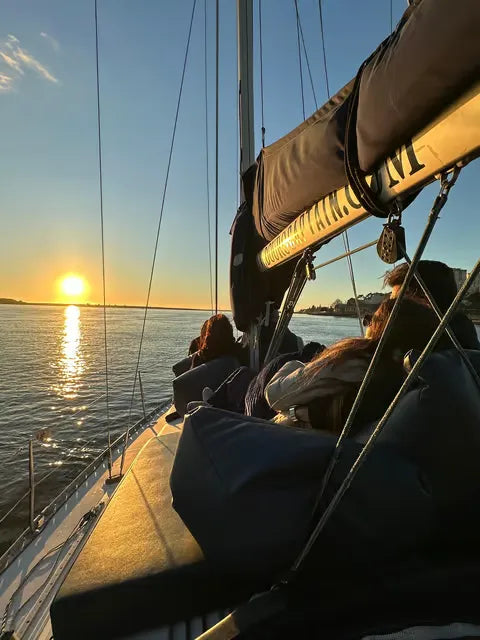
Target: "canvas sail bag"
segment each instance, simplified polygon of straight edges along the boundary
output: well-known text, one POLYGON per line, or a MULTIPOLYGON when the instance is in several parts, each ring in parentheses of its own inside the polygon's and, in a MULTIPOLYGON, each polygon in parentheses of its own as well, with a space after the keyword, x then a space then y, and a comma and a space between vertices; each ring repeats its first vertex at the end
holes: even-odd
MULTIPOLYGON (((260 573, 271 577, 288 568, 302 547, 311 529, 314 507, 325 470, 335 443, 335 438, 315 431, 282 426, 216 409, 201 407, 187 417, 177 451, 170 480, 174 507, 198 542, 208 562, 223 572, 260 573)), ((386 447, 379 447, 369 458, 342 502, 326 533, 332 543, 329 548, 342 554, 347 547, 349 559, 367 563, 418 543, 428 535, 432 519, 431 501, 419 468, 386 447)), ((338 486, 361 449, 357 443, 349 441, 330 484, 332 492, 338 486)))
MULTIPOLYGON (((363 68, 360 85, 356 125, 359 169, 369 172, 382 160, 389 156, 447 108, 480 78, 480 2, 476 0, 418 0, 408 8, 394 33, 380 45, 363 68)), ((258 157, 253 202, 253 213, 257 232, 269 242, 301 213, 327 195, 347 184, 345 168, 345 130, 353 81, 351 81, 303 123, 281 139, 263 149, 258 157)), ((401 164, 396 160, 399 171, 405 171, 401 164)))

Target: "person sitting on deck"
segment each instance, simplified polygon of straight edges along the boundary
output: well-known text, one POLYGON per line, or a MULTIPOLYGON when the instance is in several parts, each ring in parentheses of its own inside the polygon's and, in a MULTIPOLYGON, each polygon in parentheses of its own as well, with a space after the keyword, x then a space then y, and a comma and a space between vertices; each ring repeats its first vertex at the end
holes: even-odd
POLYGON ((265 398, 265 388, 276 373, 287 363, 291 361, 299 361, 305 363, 309 362, 326 348, 325 345, 315 342, 309 342, 300 351, 279 355, 266 365, 260 371, 251 381, 246 392, 244 401, 245 415, 264 419, 268 420, 274 417, 276 413, 270 406, 265 398))
POLYGON ((206 323, 204 334, 201 338, 199 349, 193 354, 191 368, 193 368, 217 358, 224 356, 231 356, 238 357, 239 347, 234 338, 232 325, 227 317, 223 314, 218 314, 209 318, 206 323))
MULTIPOLYGON (((388 299, 382 303, 373 316, 366 338, 346 338, 330 346, 308 364, 296 361, 289 362, 281 368, 266 387, 265 396, 271 408, 277 412, 274 422, 290 425, 304 426, 339 434, 342 429, 394 305, 394 300, 388 299)), ((423 350, 439 323, 434 313, 424 302, 407 298, 401 302, 398 315, 383 349, 375 372, 368 386, 354 422, 354 431, 379 419, 388 407, 405 378, 403 363, 405 354, 412 349, 423 350)), ((436 350, 448 348, 452 345, 444 334, 437 343, 436 350)))
MULTIPOLYGON (((457 293, 457 287, 452 269, 447 265, 438 261, 423 260, 418 263, 417 271, 442 313, 446 312, 457 293)), ((462 347, 466 349, 480 349, 480 344, 474 324, 463 312, 456 312, 452 318, 449 324, 462 347)), ((405 279, 408 268, 408 263, 402 263, 387 273, 384 278, 384 284, 392 288, 391 297, 396 297, 405 279)), ((418 298, 424 301, 427 301, 422 289, 415 278, 413 278, 406 293, 410 297, 418 298)))
POLYGON ((269 420, 276 414, 269 406, 264 397, 264 391, 265 387, 276 372, 286 363, 292 360, 299 360, 306 363, 326 347, 315 342, 310 342, 299 352, 283 354, 272 360, 269 364, 262 368, 258 374, 247 366, 241 366, 229 375, 223 383, 215 390, 206 387, 203 391, 203 401, 212 406, 237 413, 269 420))

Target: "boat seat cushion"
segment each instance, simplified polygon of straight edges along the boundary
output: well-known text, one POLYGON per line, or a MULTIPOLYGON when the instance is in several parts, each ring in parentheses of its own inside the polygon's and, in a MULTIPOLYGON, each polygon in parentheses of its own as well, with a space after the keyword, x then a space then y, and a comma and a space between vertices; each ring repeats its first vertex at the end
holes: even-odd
POLYGON ((265 587, 267 583, 261 576, 243 573, 235 576, 235 580, 208 567, 199 547, 171 505, 172 500, 168 481, 179 435, 174 433, 151 439, 141 451, 115 493, 62 585, 51 608, 51 618, 55 640, 72 640, 92 638, 119 638, 146 629, 153 628, 207 613, 219 608, 232 606, 247 597, 254 591, 265 587))
POLYGON ((232 356, 224 356, 202 364, 179 375, 173 381, 173 392, 174 402, 177 412, 183 417, 185 414, 188 403, 192 401, 202 401, 202 390, 207 386, 215 390, 232 372, 240 366, 238 360, 232 356))
MULTIPOLYGON (((274 578, 280 572, 287 570, 301 548, 311 528, 313 515, 323 476, 335 445, 335 437, 311 430, 291 428, 209 407, 200 407, 186 418, 170 480, 175 507, 199 543, 207 559, 213 566, 234 571, 245 571, 246 567, 257 567, 274 578)), ((373 563, 418 544, 428 537, 432 520, 431 501, 420 469, 387 446, 379 446, 367 460, 343 500, 329 526, 332 543, 329 551, 332 556, 349 546, 349 561, 373 563)), ((329 487, 330 493, 337 488, 361 449, 358 443, 348 441, 329 487)))
POLYGON ((184 373, 190 369, 192 364, 193 354, 192 354, 175 363, 172 367, 172 370, 175 376, 178 376, 184 373))

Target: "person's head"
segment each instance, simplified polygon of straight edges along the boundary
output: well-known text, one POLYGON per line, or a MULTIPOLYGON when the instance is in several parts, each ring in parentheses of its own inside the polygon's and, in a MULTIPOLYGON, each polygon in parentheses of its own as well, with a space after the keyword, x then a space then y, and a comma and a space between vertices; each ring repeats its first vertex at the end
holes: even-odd
MULTIPOLYGON (((381 360, 385 363, 397 363, 403 366, 403 356, 412 349, 423 350, 438 325, 438 321, 432 309, 420 299, 405 298, 400 305, 398 313, 382 351, 381 360)), ((396 300, 391 298, 382 302, 372 317, 365 338, 346 338, 332 345, 323 351, 313 362, 316 363, 316 368, 323 367, 329 364, 343 362, 351 358, 360 357, 370 358, 374 351, 384 331, 396 300)), ((448 340, 444 336, 437 344, 436 349, 448 348, 448 340)))
POLYGON ((205 326, 205 330, 201 338, 200 351, 206 358, 214 358, 232 352, 235 345, 235 340, 233 334, 233 328, 228 318, 223 314, 217 314, 208 319, 205 326))
POLYGON ((308 342, 303 348, 301 352, 301 358, 303 362, 309 362, 326 348, 325 345, 321 344, 317 342, 308 342))
MULTIPOLYGON (((411 349, 423 350, 438 325, 438 321, 432 309, 420 300, 405 297, 400 306, 399 311, 381 353, 377 368, 363 400, 365 406, 361 405, 357 417, 361 424, 365 424, 381 415, 393 398, 400 387, 406 375, 403 367, 404 357, 411 349)), ((363 358, 365 372, 383 333, 395 303, 395 299, 387 299, 379 307, 373 316, 369 328, 369 338, 348 338, 334 344, 321 353, 308 367, 313 375, 324 367, 355 360, 358 365, 363 358)), ((317 427, 335 433, 340 433, 357 394, 360 382, 339 381, 336 387, 336 393, 323 399, 319 399, 321 418, 317 427)), ((448 338, 444 337, 436 344, 436 349, 449 348, 448 338)))
MULTIPOLYGON (((437 327, 439 322, 435 314, 425 301, 419 298, 404 298, 399 306, 398 314, 393 323, 383 349, 384 359, 391 359, 402 364, 405 354, 412 349, 419 351, 423 350, 437 327)), ((391 298, 384 301, 373 315, 369 327, 369 339, 376 345, 382 336, 395 303, 395 298, 391 298)), ((445 335, 440 338, 435 348, 439 349, 448 348, 449 342, 445 335)))
POLYGON ((362 325, 366 328, 368 328, 371 322, 372 318, 372 314, 370 313, 365 313, 362 320, 362 325))
MULTIPOLYGON (((457 293, 457 287, 454 276, 453 270, 444 263, 437 261, 423 260, 418 263, 417 271, 424 282, 427 288, 442 311, 445 311, 449 306, 457 293)), ((396 298, 405 279, 408 269, 408 263, 401 263, 391 271, 387 272, 384 278, 384 284, 392 288, 391 297, 396 298)), ((414 297, 425 299, 423 291, 415 278, 413 278, 407 290, 407 295, 414 297)))

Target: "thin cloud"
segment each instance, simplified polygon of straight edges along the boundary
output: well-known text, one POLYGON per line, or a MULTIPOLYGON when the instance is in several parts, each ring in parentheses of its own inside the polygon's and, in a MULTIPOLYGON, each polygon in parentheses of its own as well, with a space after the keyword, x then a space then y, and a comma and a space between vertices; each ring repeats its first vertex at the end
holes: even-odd
POLYGON ((22 75, 24 74, 23 70, 19 61, 13 58, 7 54, 1 51, 0 52, 0 57, 7 65, 13 69, 18 73, 22 75))
POLYGON ((60 49, 60 47, 59 43, 54 37, 50 35, 45 32, 41 32, 40 35, 43 38, 48 42, 49 42, 55 52, 58 53, 60 49))
POLYGON ((16 81, 20 76, 24 76, 27 70, 31 70, 47 81, 56 84, 60 81, 37 59, 26 49, 21 47, 19 39, 12 34, 8 34, 7 39, 0 43, 0 90, 4 92, 12 90, 16 81), (14 75, 7 75, 6 71, 14 72, 14 75), (2 65, 8 67, 8 69, 1 69, 2 65))
POLYGON ((36 72, 47 80, 54 83, 58 83, 58 79, 53 76, 48 70, 48 69, 44 66, 30 54, 25 50, 19 47, 18 47, 15 53, 16 58, 21 61, 23 65, 28 67, 36 71, 36 72))
POLYGON ((3 92, 10 91, 12 87, 13 82, 13 78, 3 73, 0 73, 0 92, 3 92))

